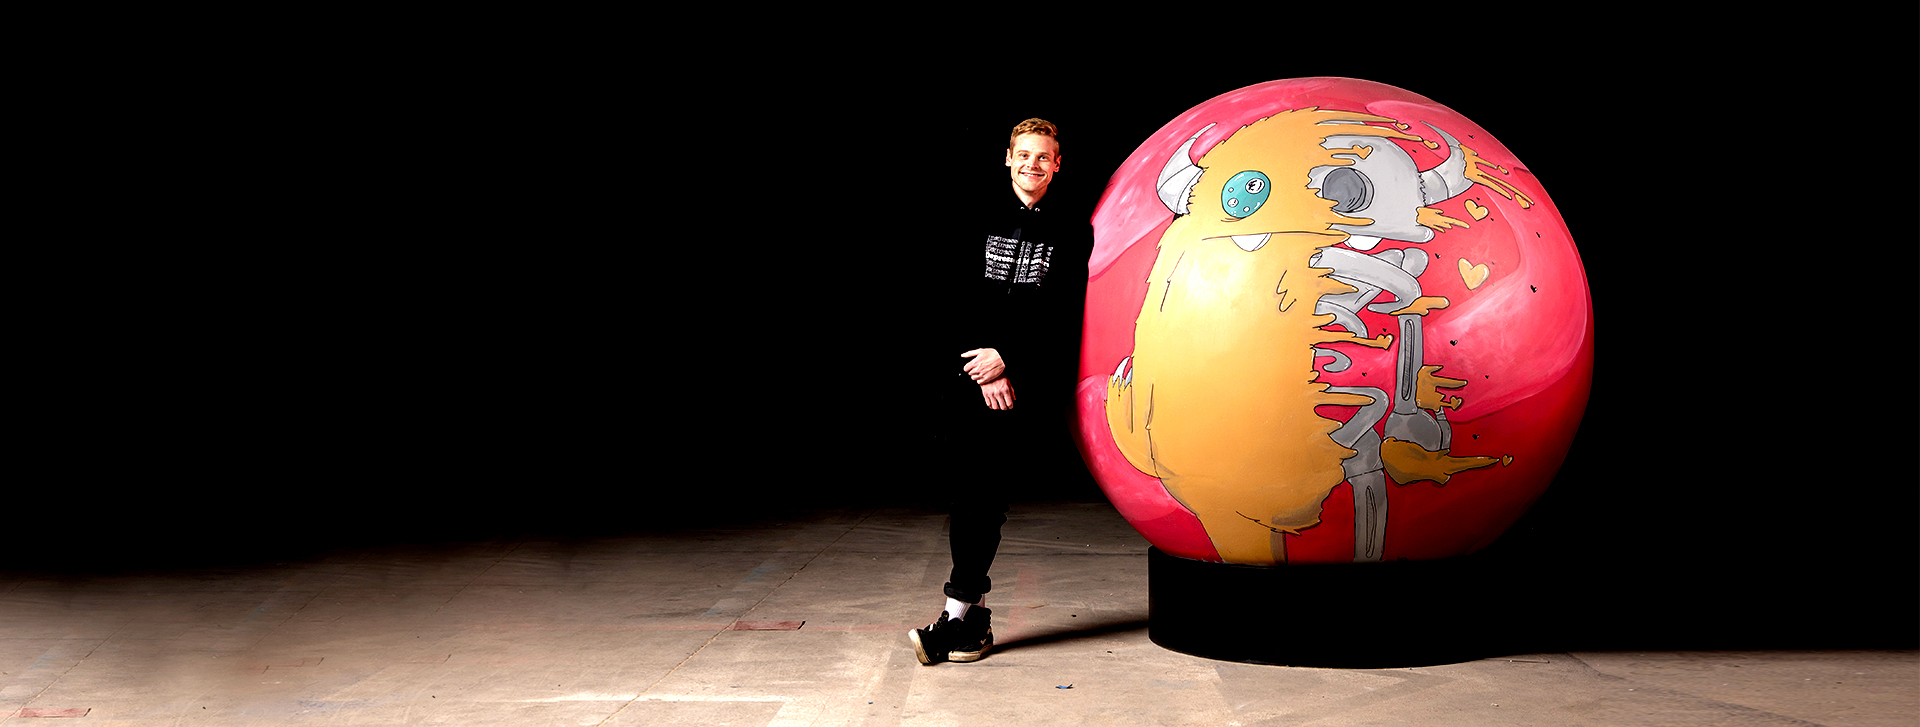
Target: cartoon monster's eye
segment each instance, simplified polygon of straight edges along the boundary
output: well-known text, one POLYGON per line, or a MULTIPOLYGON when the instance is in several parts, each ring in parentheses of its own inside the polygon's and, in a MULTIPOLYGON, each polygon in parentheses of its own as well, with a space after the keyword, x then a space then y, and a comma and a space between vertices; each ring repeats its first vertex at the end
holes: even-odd
POLYGON ((1322 182, 1318 196, 1336 202, 1332 210, 1342 214, 1364 210, 1372 203, 1373 187, 1365 174, 1349 167, 1340 167, 1329 172, 1322 182))
POLYGON ((1256 212, 1267 201, 1270 182, 1264 173, 1249 170, 1237 173, 1228 180, 1221 194, 1222 208, 1229 215, 1235 218, 1244 218, 1256 212))

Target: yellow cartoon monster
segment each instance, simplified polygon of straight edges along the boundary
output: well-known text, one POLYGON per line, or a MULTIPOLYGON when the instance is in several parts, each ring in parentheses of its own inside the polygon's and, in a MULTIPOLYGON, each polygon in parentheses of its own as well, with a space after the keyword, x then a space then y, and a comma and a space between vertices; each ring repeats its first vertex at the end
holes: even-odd
POLYGON ((1420 317, 1447 304, 1446 299, 1421 295, 1418 279, 1429 259, 1418 247, 1369 252, 1385 239, 1425 243, 1440 229, 1466 225, 1431 206, 1464 193, 1476 180, 1509 197, 1515 192, 1479 169, 1480 160, 1444 131, 1433 129, 1449 149, 1446 162, 1423 172, 1393 138, 1440 148, 1387 118, 1363 113, 1306 108, 1278 113, 1237 130, 1194 163, 1189 157, 1200 130, 1175 153, 1159 176, 1160 199, 1178 215, 1162 236, 1135 329, 1134 350, 1110 378, 1105 411, 1115 442, 1133 467, 1160 479, 1169 493, 1197 516, 1224 561, 1270 565, 1286 561, 1284 536, 1319 523, 1322 500, 1343 480, 1353 483, 1356 505, 1356 560, 1378 560, 1385 530, 1386 474, 1402 484, 1423 478, 1444 484, 1451 474, 1501 461, 1490 457, 1452 457, 1445 409, 1460 406, 1459 398, 1435 395, 1434 388, 1459 388, 1466 381, 1441 377, 1421 359, 1420 317), (1343 371, 1350 362, 1345 345, 1395 350, 1394 392, 1370 387, 1334 387, 1317 381, 1316 358, 1327 358, 1326 371, 1343 371), (1362 309, 1396 317, 1398 329, 1369 337, 1356 314, 1362 309), (1357 408, 1347 423, 1322 417, 1313 410, 1323 404, 1357 408), (1385 419, 1384 438, 1373 427, 1385 419))

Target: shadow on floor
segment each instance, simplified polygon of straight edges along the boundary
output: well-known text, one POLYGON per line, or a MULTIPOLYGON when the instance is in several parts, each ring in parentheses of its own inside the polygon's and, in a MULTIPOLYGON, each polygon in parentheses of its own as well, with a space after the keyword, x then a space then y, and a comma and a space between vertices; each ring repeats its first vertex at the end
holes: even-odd
POLYGON ((1010 651, 1056 643, 1142 630, 1149 627, 1148 621, 1143 619, 1132 620, 1090 625, 1085 627, 1036 633, 1024 633, 1016 640, 995 643, 994 650, 1000 652, 1010 651))

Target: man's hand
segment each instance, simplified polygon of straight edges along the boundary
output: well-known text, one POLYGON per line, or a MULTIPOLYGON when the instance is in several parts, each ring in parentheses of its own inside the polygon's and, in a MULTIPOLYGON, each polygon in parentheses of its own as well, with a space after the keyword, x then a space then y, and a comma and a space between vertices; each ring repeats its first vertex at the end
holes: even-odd
POLYGON ((965 352, 960 356, 973 359, 962 367, 975 383, 984 385, 1001 377, 1005 370, 1005 364, 996 348, 981 348, 965 352))
POLYGON ((1016 397, 1009 380, 1003 376, 981 385, 981 390, 986 403, 989 408, 995 410, 1008 410, 1012 408, 1016 397))

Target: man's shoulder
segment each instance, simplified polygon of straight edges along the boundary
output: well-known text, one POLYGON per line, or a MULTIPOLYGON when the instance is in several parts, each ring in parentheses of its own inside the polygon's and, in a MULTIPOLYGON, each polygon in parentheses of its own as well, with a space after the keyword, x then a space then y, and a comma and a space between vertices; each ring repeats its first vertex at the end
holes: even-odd
POLYGON ((1059 237, 1058 243, 1077 246, 1090 246, 1092 239, 1091 214, 1087 206, 1072 198, 1067 198, 1050 205, 1043 203, 1041 207, 1048 231, 1059 237))

